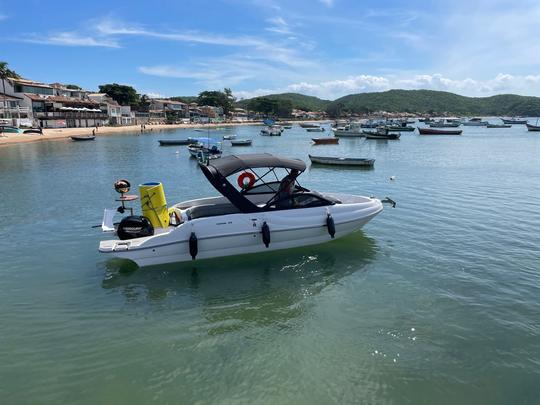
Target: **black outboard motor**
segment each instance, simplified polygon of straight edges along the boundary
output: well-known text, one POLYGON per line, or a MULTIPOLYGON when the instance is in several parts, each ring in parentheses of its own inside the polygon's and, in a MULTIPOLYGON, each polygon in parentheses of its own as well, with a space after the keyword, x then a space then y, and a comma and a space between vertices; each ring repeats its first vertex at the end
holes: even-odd
POLYGON ((146 217, 142 216, 128 216, 123 218, 119 224, 117 230, 117 234, 119 239, 123 240, 136 238, 150 236, 154 234, 154 227, 146 217))

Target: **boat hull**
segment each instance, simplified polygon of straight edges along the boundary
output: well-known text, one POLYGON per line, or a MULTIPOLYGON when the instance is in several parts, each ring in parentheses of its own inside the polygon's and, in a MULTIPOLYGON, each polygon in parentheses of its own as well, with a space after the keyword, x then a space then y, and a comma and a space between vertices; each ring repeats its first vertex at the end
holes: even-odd
POLYGON ((338 144, 339 142, 339 138, 336 138, 328 137, 326 138, 312 138, 312 140, 316 145, 329 144, 338 144))
POLYGON ((359 158, 342 158, 338 157, 316 156, 308 155, 312 163, 317 164, 327 165, 342 166, 356 166, 371 167, 374 165, 375 159, 359 158))
POLYGON ((334 135, 334 136, 339 137, 363 137, 365 136, 362 131, 363 130, 343 130, 333 129, 334 135))
POLYGON ((169 146, 186 145, 190 145, 196 143, 196 141, 195 140, 185 139, 181 139, 177 140, 160 140, 158 141, 161 147, 162 146, 169 146))
POLYGON ((420 128, 419 126, 418 131, 419 129, 419 134, 424 135, 460 135, 462 134, 462 130, 444 130, 429 128, 420 128))
POLYGON ((74 141, 90 141, 95 140, 95 136, 94 135, 91 135, 87 136, 71 136, 70 138, 74 141))
POLYGON ((536 132, 540 131, 540 126, 529 124, 528 123, 526 124, 528 131, 534 132, 536 132))
POLYGON ((335 239, 341 238, 360 229, 383 209, 381 201, 373 198, 332 194, 336 198, 341 199, 343 203, 329 206, 300 209, 302 214, 296 209, 244 214, 234 214, 190 220, 169 231, 148 237, 121 241, 117 240, 101 241, 99 251, 109 256, 131 260, 141 267, 171 263, 193 261, 190 251, 190 235, 195 234, 197 238, 197 251, 196 260, 280 250, 323 243, 333 240, 329 233, 327 225, 327 215, 331 214, 335 225, 335 239), (270 231, 270 243, 266 248, 263 238, 262 227, 266 222, 270 231))
POLYGON ((505 119, 501 118, 504 124, 527 124, 527 120, 523 120, 505 119))

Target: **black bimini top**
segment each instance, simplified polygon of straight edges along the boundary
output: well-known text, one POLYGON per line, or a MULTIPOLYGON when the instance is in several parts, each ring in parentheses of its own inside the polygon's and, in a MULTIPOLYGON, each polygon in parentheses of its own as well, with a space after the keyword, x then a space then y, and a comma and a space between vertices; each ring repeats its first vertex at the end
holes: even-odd
POLYGON ((210 161, 207 167, 209 171, 219 173, 222 177, 227 177, 242 170, 265 167, 272 168, 278 168, 295 169, 302 172, 306 169, 305 163, 299 159, 284 158, 278 157, 268 153, 262 153, 258 154, 253 154, 231 155, 216 159, 210 161))
POLYGON ((200 165, 201 169, 206 177, 215 188, 235 206, 242 212, 245 213, 261 211, 259 207, 253 203, 234 187, 227 179, 227 177, 234 174, 247 169, 264 168, 284 168, 290 170, 294 169, 302 172, 307 168, 303 160, 279 157, 266 153, 260 154, 253 154, 231 155, 212 160, 206 165, 200 165))

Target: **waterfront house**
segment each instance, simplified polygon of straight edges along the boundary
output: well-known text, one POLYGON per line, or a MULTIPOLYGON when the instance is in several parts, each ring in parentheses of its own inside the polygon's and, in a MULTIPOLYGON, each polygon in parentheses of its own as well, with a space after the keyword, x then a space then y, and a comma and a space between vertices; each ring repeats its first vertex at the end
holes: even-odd
POLYGON ((36 125, 43 128, 61 128, 102 126, 106 124, 108 119, 106 111, 102 110, 99 104, 90 100, 83 100, 76 98, 60 96, 53 96, 38 94, 28 94, 24 95, 32 101, 32 114, 36 125))
POLYGON ((111 97, 105 93, 91 93, 87 95, 89 99, 99 104, 101 109, 107 112, 108 120, 108 125, 121 125, 122 119, 122 115, 121 106, 111 97))
POLYGON ((150 106, 150 119, 153 121, 157 121, 161 122, 165 121, 170 122, 181 122, 185 119, 189 119, 189 105, 185 103, 178 101, 163 99, 151 99, 150 106))
POLYGON ((232 112, 232 121, 235 122, 244 122, 248 121, 248 114, 246 110, 241 108, 235 108, 232 112))
POLYGON ((32 122, 32 118, 30 108, 21 104, 24 100, 24 98, 11 95, 0 92, 0 118, 6 123, 17 126, 31 126, 32 122))

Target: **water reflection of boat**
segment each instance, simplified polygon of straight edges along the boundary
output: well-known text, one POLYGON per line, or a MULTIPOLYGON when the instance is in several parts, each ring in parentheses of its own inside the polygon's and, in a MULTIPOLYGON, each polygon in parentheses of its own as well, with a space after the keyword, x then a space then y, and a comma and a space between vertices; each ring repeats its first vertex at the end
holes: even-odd
POLYGON ((180 307, 184 310, 200 308, 207 321, 209 334, 219 334, 247 327, 254 324, 265 325, 285 322, 302 316, 305 312, 306 297, 313 297, 351 274, 364 272, 378 253, 375 241, 359 232, 329 244, 316 245, 281 251, 224 258, 191 263, 157 266, 150 269, 138 269, 130 262, 118 260, 104 262, 105 270, 101 288, 120 293, 130 302, 143 302, 150 305, 165 305, 169 308, 180 307))

